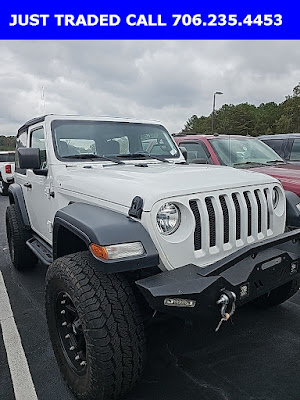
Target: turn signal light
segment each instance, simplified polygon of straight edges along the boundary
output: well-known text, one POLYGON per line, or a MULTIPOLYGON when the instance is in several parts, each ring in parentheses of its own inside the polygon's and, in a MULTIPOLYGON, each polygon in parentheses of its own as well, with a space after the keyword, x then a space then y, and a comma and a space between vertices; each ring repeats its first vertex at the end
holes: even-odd
POLYGON ((103 259, 105 260, 109 260, 109 257, 106 248, 102 246, 93 243, 90 245, 90 249, 93 255, 97 258, 103 259))
POLYGON ((142 256, 145 252, 144 248, 141 242, 132 242, 128 243, 124 243, 105 246, 101 246, 93 243, 89 246, 92 253, 96 258, 106 260, 110 260, 142 256))
POLYGON ((11 174, 12 170, 11 172, 11 165, 6 165, 5 167, 5 171, 7 174, 11 174))

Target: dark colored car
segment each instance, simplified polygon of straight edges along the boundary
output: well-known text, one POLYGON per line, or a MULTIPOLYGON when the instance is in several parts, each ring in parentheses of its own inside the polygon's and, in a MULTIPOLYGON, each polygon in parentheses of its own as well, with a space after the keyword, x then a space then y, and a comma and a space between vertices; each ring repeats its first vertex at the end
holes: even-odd
POLYGON ((237 168, 243 168, 252 170, 270 175, 280 180, 285 190, 296 193, 300 198, 300 166, 288 163, 284 160, 271 148, 261 141, 251 137, 234 135, 235 136, 223 135, 188 135, 178 134, 173 136, 178 145, 187 152, 187 161, 193 163, 203 163, 219 165, 225 165, 237 168))
POLYGON ((300 164, 300 133, 292 133, 290 134, 284 134, 270 135, 260 136, 258 139, 264 142, 279 154, 285 160, 290 163, 300 164))

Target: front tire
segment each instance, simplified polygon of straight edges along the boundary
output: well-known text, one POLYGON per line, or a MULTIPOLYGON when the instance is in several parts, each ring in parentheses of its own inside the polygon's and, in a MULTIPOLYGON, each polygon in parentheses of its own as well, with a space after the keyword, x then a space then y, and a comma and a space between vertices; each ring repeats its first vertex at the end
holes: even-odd
POLYGON ((300 282, 299 278, 291 281, 263 295, 252 301, 256 306, 267 308, 276 306, 286 301, 294 295, 299 290, 300 282))
POLYGON ((7 207, 6 214, 6 225, 7 239, 12 263, 17 270, 22 271, 30 269, 34 267, 38 261, 37 258, 31 251, 26 244, 26 242, 31 236, 29 232, 25 228, 19 210, 15 204, 12 204, 7 207))
POLYGON ((144 330, 141 315, 134 295, 130 285, 122 275, 114 274, 104 274, 97 270, 96 262, 89 252, 85 251, 62 257, 54 261, 48 269, 46 280, 46 312, 49 332, 53 348, 58 364, 66 382, 77 398, 84 400, 90 399, 105 400, 115 399, 127 392, 135 384, 143 369, 145 354, 145 341, 144 330))

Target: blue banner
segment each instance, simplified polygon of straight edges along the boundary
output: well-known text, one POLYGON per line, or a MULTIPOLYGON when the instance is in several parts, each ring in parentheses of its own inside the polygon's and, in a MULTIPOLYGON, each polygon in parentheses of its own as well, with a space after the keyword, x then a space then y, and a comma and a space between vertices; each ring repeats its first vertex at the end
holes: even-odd
POLYGON ((50 0, 52 1, 2 2, 0 17, 0 39, 300 39, 299 18, 300 2, 280 2, 255 0, 250 2, 234 1, 227 2, 221 1, 210 2, 190 1, 163 1, 153 0, 148 2, 134 1, 129 2, 113 1, 66 2, 50 0))

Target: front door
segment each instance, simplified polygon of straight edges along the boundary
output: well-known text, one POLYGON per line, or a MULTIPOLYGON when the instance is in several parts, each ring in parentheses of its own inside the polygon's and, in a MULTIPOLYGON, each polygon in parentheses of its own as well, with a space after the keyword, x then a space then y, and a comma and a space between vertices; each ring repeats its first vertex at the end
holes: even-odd
POLYGON ((55 208, 54 199, 52 189, 52 178, 50 169, 48 169, 47 160, 47 151, 45 143, 44 128, 41 126, 32 129, 29 134, 29 147, 40 149, 41 161, 40 170, 35 172, 28 169, 22 179, 23 192, 32 229, 36 232, 45 240, 49 243, 52 243, 52 231, 55 208), (42 174, 44 170, 45 175, 40 175, 42 174))

